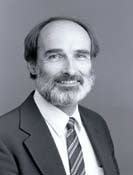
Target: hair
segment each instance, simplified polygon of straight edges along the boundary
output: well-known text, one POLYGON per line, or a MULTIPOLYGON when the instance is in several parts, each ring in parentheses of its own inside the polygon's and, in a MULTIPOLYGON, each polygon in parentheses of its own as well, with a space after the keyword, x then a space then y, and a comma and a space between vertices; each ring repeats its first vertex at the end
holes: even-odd
MULTIPOLYGON (((64 20, 71 21, 78 24, 87 31, 88 34, 91 40, 91 58, 95 58, 99 52, 99 46, 97 41, 95 37, 93 32, 91 31, 90 26, 87 25, 83 23, 79 20, 74 18, 68 17, 52 17, 45 20, 43 21, 37 25, 29 32, 24 41, 24 47, 25 47, 24 51, 24 55, 25 59, 27 62, 31 62, 35 64, 36 64, 37 58, 38 41, 39 36, 42 29, 48 24, 55 21, 64 20)), ((30 73, 30 77, 33 79, 36 79, 36 75, 30 73)))

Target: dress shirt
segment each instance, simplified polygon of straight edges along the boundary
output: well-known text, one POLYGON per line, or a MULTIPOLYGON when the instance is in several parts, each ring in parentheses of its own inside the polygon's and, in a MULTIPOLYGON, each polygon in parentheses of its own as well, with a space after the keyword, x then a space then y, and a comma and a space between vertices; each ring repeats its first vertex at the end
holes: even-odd
POLYGON ((80 144, 82 149, 85 166, 86 175, 103 175, 103 169, 98 166, 97 160, 93 149, 91 143, 83 126, 80 116, 77 104, 76 109, 73 115, 71 116, 69 116, 58 108, 46 101, 40 94, 36 89, 34 96, 34 100, 47 125, 50 131, 55 143, 66 172, 66 175, 70 175, 69 163, 68 158, 67 150, 66 137, 66 126, 70 117, 71 117, 75 118, 76 122, 75 127, 76 132, 78 136, 80 144))

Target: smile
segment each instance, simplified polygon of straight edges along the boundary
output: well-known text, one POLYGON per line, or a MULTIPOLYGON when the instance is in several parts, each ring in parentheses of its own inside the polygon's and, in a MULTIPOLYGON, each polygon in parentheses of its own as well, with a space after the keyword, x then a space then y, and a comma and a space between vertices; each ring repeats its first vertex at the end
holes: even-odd
POLYGON ((68 86, 66 87, 72 86, 76 86, 80 84, 81 83, 75 80, 70 80, 68 81, 61 81, 57 83, 58 85, 63 86, 68 86))

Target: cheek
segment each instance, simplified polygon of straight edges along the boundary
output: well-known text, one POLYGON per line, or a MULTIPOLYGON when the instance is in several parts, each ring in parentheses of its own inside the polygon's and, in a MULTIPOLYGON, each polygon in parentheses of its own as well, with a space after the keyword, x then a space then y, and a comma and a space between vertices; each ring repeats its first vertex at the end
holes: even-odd
POLYGON ((54 64, 44 64, 41 68, 41 72, 44 74, 46 74, 50 76, 53 76, 57 74, 63 70, 63 68, 62 64, 58 64, 52 63, 54 64))
POLYGON ((87 62, 86 63, 84 62, 85 63, 80 63, 79 65, 79 69, 82 74, 87 75, 89 74, 92 69, 92 64, 87 62))

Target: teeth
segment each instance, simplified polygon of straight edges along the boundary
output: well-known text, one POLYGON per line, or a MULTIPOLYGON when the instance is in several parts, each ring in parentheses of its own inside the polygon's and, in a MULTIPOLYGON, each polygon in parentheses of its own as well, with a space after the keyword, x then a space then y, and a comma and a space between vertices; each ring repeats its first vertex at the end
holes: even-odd
POLYGON ((74 80, 72 81, 61 81, 62 84, 72 84, 78 82, 74 80))

